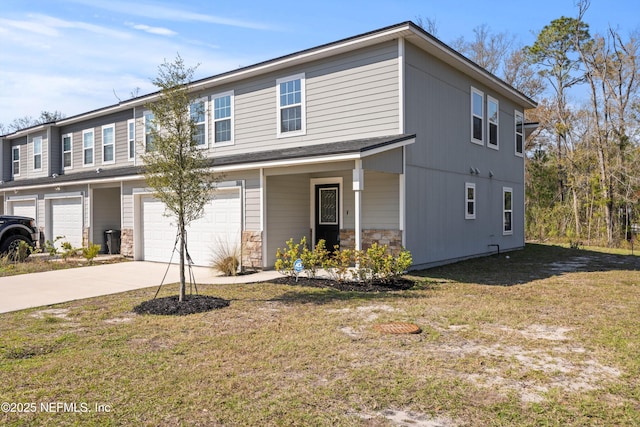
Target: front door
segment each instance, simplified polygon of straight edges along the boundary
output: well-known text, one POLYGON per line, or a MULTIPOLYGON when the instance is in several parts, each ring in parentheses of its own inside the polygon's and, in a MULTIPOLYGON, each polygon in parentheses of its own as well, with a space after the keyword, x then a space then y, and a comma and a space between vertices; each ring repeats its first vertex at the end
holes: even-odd
POLYGON ((332 251, 336 245, 339 245, 339 184, 324 184, 315 186, 316 213, 315 216, 316 244, 321 238, 325 240, 327 249, 332 251))

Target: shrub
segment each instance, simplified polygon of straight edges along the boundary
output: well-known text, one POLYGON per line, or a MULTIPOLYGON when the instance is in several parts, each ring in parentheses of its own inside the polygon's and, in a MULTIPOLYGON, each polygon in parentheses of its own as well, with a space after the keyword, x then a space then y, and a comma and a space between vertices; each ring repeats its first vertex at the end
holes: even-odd
POLYGON ((53 257, 57 254, 58 250, 56 246, 55 245, 58 241, 64 238, 64 236, 57 236, 53 241, 49 240, 46 241, 44 247, 44 251, 46 251, 52 257, 53 257))
POLYGON ((303 237, 299 245, 302 245, 302 252, 300 255, 300 259, 302 260, 307 277, 312 278, 316 277, 318 269, 322 268, 329 254, 325 246, 325 240, 323 239, 319 240, 314 249, 310 251, 306 243, 306 238, 303 237))
POLYGON ((294 244, 292 238, 286 241, 287 248, 285 249, 277 248, 275 270, 287 276, 291 277, 295 275, 294 266, 295 261, 300 257, 300 247, 303 243, 306 244, 306 238, 303 237, 300 243, 294 244))
POLYGON ((16 250, 10 254, 11 258, 14 262, 24 262, 34 250, 29 243, 23 240, 19 240, 16 250))
POLYGON ((225 241, 218 239, 217 243, 215 247, 214 256, 212 263, 212 267, 223 274, 225 276, 237 276, 240 265, 240 252, 237 246, 233 245, 225 241))
POLYGON ((80 250, 81 249, 75 248, 74 248, 70 242, 66 241, 61 244, 62 252, 61 256, 66 261, 69 257, 73 257, 77 255, 80 250))
POLYGON ((81 249, 83 257, 88 260, 90 264, 92 264, 94 259, 99 253, 101 249, 101 245, 97 244, 94 244, 90 243, 88 247, 84 248, 81 249))
POLYGON ((345 281, 349 278, 350 268, 354 265, 356 258, 356 251, 349 249, 340 249, 336 245, 334 252, 324 261, 323 267, 328 273, 332 279, 341 282, 345 281))

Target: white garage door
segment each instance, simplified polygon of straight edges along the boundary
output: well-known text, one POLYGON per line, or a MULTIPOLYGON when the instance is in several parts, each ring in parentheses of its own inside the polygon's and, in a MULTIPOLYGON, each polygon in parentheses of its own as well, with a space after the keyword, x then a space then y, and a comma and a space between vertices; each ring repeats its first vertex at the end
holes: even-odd
MULTIPOLYGON (((224 190, 219 189, 205 207, 203 217, 191 223, 187 229, 187 240, 189 253, 195 265, 210 266, 217 252, 222 247, 235 248, 240 246, 241 224, 241 211, 240 194, 238 189, 224 190)), ((171 258, 176 238, 177 230, 175 218, 164 216, 164 204, 151 196, 142 196, 141 207, 143 250, 143 260, 168 262, 171 258)), ((179 252, 173 255, 172 263, 179 263, 179 252)))
POLYGON ((50 214, 49 223, 51 228, 50 233, 50 238, 54 239, 58 236, 65 236, 62 240, 57 242, 55 246, 59 246, 63 241, 67 241, 75 248, 82 247, 83 214, 82 207, 82 199, 77 197, 70 198, 50 199, 50 214))
POLYGON ((13 215, 30 217, 36 219, 36 206, 34 200, 18 200, 14 201, 9 201, 9 212, 13 215))

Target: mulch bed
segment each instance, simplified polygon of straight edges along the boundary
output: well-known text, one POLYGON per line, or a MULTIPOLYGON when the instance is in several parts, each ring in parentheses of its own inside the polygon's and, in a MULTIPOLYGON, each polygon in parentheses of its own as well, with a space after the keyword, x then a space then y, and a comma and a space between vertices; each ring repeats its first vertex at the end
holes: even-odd
POLYGON ((146 301, 134 307, 133 311, 139 314, 176 315, 185 315, 210 311, 223 308, 229 306, 230 301, 211 296, 201 295, 186 295, 182 303, 178 301, 178 295, 168 297, 158 298, 146 301))
POLYGON ((284 276, 271 281, 272 283, 296 286, 323 288, 329 288, 341 291, 358 292, 386 292, 411 289, 415 285, 414 281, 403 278, 399 278, 389 281, 375 281, 368 283, 345 281, 341 282, 324 278, 308 278, 305 276, 299 276, 297 282, 295 277, 284 276))

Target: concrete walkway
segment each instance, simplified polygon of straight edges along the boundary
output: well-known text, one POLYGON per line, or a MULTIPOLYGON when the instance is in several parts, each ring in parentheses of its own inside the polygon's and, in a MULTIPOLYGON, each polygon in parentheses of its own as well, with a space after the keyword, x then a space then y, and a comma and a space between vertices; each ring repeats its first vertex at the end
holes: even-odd
MULTIPOLYGON (((167 269, 167 264, 141 261, 134 261, 111 264, 91 266, 46 272, 19 275, 0 278, 0 313, 54 304, 160 285, 167 269)), ((212 268, 192 267, 196 284, 221 284, 250 283, 269 280, 282 276, 275 271, 266 271, 253 274, 231 277, 220 277, 212 268)), ((179 282, 179 269, 177 265, 170 265, 164 284, 179 282)))

